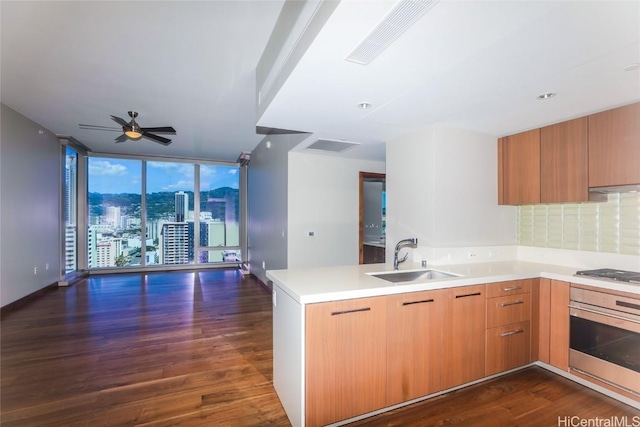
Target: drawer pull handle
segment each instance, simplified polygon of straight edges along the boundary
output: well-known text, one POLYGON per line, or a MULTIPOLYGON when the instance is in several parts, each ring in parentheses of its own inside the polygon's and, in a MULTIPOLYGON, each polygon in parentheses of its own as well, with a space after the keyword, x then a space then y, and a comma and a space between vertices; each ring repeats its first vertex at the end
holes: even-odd
POLYGON ((522 333, 524 333, 524 330, 522 329, 517 329, 517 330, 506 332, 505 332, 499 335, 502 337, 506 337, 522 333))
POLYGON ((408 302, 404 302, 403 301, 402 306, 425 303, 434 302, 434 299, 428 299, 426 300, 412 301, 408 302))
POLYGON ((616 305, 619 306, 633 309, 640 310, 640 305, 638 304, 628 303, 630 302, 616 300, 616 305))
POLYGON ((344 314, 360 312, 369 311, 372 309, 369 307, 364 307, 366 308, 352 309, 353 310, 336 311, 331 313, 332 316, 336 315, 340 315, 344 314))
POLYGON ((524 304, 524 301, 522 300, 517 300, 517 301, 501 303, 500 306, 503 307, 511 306, 513 305, 524 304))
POLYGON ((480 296, 481 294, 481 292, 477 292, 475 293, 466 294, 460 295, 455 295, 455 297, 456 299, 461 298, 476 296, 480 296))
POLYGON ((507 287, 503 288, 503 291, 506 292, 518 290, 520 290, 523 288, 520 286, 514 286, 512 287, 507 287))

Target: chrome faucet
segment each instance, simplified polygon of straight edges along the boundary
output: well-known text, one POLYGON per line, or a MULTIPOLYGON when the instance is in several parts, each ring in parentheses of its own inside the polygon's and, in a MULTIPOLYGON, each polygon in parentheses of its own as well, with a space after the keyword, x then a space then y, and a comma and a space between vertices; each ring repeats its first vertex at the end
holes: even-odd
POLYGON ((410 238, 408 239, 404 239, 398 242, 396 246, 394 251, 394 255, 393 266, 394 270, 398 270, 399 264, 405 262, 407 259, 409 253, 405 254, 400 260, 398 257, 399 252, 402 248, 407 247, 416 248, 418 243, 418 238, 410 238))

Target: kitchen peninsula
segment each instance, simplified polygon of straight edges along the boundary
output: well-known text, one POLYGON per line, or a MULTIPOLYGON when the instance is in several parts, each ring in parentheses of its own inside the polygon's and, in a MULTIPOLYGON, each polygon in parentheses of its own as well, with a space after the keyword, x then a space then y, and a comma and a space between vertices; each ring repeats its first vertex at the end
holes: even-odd
MULTIPOLYGON (((638 284, 611 282, 575 276, 576 268, 516 261, 438 266, 433 269, 450 273, 452 277, 396 283, 375 277, 371 274, 393 270, 390 264, 382 264, 268 271, 267 276, 273 283, 273 322, 274 386, 293 426, 337 425, 430 397, 534 363, 608 394, 640 409, 638 398, 604 389, 571 372, 568 365, 569 341, 568 331, 569 313, 569 285, 602 289, 638 298, 640 289, 638 284)), ((421 270, 418 264, 403 265, 402 271, 421 270)))

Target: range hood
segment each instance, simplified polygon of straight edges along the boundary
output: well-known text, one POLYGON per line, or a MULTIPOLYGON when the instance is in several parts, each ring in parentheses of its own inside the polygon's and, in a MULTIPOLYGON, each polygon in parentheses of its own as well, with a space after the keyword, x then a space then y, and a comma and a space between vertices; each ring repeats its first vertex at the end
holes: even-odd
POLYGON ((593 187, 589 188, 589 193, 605 194, 616 193, 640 192, 640 184, 633 184, 629 185, 610 186, 602 187, 593 187))

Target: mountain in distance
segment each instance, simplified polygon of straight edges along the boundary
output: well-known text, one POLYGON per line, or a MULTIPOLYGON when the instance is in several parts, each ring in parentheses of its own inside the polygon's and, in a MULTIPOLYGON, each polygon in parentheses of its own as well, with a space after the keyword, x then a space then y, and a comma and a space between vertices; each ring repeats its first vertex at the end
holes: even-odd
MULTIPOLYGON (((141 194, 125 193, 114 194, 108 193, 101 193, 89 192, 88 197, 90 216, 97 216, 104 215, 107 206, 116 206, 121 208, 121 214, 137 217, 141 216, 140 208, 141 198, 141 194)), ((146 194, 147 220, 155 220, 165 218, 171 218, 175 212, 175 191, 169 192, 160 192, 146 194)), ((212 211, 212 218, 224 218, 224 213, 225 205, 221 203, 205 203, 210 199, 229 199, 233 200, 235 209, 238 210, 239 196, 239 190, 228 187, 221 187, 213 190, 205 191, 200 192, 201 205, 207 207, 201 210, 212 211)), ((191 191, 184 191, 189 197, 189 210, 194 210, 194 193, 191 191)))

